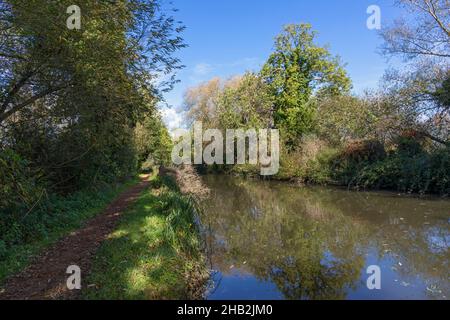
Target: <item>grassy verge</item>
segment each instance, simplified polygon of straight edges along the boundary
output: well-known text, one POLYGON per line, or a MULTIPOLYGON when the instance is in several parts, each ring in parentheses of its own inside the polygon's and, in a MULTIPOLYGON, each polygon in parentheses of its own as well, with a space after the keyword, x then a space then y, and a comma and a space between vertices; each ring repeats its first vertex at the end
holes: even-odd
POLYGON ((182 195, 174 183, 170 178, 155 178, 152 182, 153 188, 146 191, 124 215, 119 226, 102 245, 94 261, 94 265, 88 278, 84 283, 83 295, 84 299, 192 299, 201 298, 205 281, 207 276, 199 233, 195 223, 195 207, 192 201, 187 197, 182 195))
POLYGON ((0 251, 0 284, 2 284, 7 277, 20 271, 27 267, 30 261, 33 257, 65 235, 81 227, 82 223, 103 211, 109 203, 113 201, 117 196, 131 186, 137 183, 139 179, 136 177, 124 183, 110 186, 96 192, 92 190, 87 190, 78 192, 68 197, 54 197, 47 202, 43 207, 29 214, 26 220, 22 220, 20 225, 16 224, 16 228, 8 228, 10 234, 2 234, 0 240, 0 245, 4 244, 0 251))

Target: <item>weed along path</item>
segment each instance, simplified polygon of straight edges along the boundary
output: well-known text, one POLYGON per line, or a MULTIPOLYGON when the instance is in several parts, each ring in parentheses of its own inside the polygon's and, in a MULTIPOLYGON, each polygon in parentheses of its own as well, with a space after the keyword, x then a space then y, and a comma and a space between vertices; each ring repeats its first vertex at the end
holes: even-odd
POLYGON ((81 272, 81 286, 89 285, 83 281, 91 268, 93 258, 101 244, 115 228, 121 215, 140 195, 149 185, 149 176, 142 176, 140 182, 123 193, 101 213, 92 219, 86 222, 82 228, 70 234, 63 238, 36 258, 32 264, 22 272, 9 278, 0 290, 0 300, 15 299, 23 300, 32 299, 75 299, 79 297, 80 290, 68 290, 67 279, 72 275, 67 273, 69 266, 77 266, 81 272))

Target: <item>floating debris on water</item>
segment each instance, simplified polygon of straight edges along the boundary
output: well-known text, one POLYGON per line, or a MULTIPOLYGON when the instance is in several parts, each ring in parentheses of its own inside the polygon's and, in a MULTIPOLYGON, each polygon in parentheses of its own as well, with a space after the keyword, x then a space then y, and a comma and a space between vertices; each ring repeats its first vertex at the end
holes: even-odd
POLYGON ((403 281, 401 282, 401 286, 406 287, 410 286, 410 283, 403 281))
POLYGON ((426 288, 427 290, 428 291, 434 294, 440 294, 442 293, 442 289, 441 291, 437 286, 433 284, 434 285, 431 285, 426 288))

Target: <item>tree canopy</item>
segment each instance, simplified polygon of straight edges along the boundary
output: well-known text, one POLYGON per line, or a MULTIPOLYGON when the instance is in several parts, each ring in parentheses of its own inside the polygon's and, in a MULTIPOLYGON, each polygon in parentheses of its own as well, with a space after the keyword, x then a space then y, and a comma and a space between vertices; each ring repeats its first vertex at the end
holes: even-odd
POLYGON ((313 94, 336 95, 348 92, 351 86, 351 82, 338 57, 334 57, 327 49, 316 44, 316 33, 308 23, 298 25, 287 25, 281 34, 276 37, 274 50, 261 72, 262 76, 269 85, 275 98, 274 111, 275 126, 284 131, 286 137, 291 143, 304 133, 311 131, 314 117, 314 106, 310 104, 310 99, 313 94))
MULTIPOLYGON (((30 167, 40 172, 40 179, 52 189, 66 192, 90 184, 94 181, 111 180, 130 174, 137 168, 137 162, 146 156, 137 154, 134 130, 138 122, 153 117, 156 122, 160 121, 156 106, 164 91, 170 89, 175 81, 174 72, 183 66, 173 53, 185 46, 181 37, 184 27, 171 16, 170 8, 158 1, 146 0, 88 1, 81 4, 81 30, 70 29, 65 25, 68 17, 67 8, 74 3, 66 0, 51 1, 39 0, 28 1, 2 0, 0 6, 0 148, 10 149, 28 162, 30 167)), ((148 126, 140 126, 157 132, 165 136, 164 132, 148 126)))
POLYGON ((386 73, 384 86, 387 93, 405 115, 408 121, 403 124, 407 127, 411 127, 437 142, 444 144, 448 142, 450 135, 450 105, 449 101, 450 63, 450 8, 447 0, 402 0, 397 3, 406 10, 407 14, 405 18, 397 20, 381 32, 384 43, 381 49, 384 54, 389 57, 395 56, 403 58, 406 64, 404 71, 390 70, 386 73))

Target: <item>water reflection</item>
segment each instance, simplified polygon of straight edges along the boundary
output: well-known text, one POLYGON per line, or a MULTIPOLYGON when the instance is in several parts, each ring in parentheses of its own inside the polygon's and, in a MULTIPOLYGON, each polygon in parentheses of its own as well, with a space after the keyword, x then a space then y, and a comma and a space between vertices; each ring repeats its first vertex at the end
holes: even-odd
POLYGON ((205 176, 205 181, 213 191, 210 199, 204 203, 205 212, 202 217, 213 269, 218 271, 214 277, 214 287, 209 295, 209 299, 367 299, 394 298, 398 299, 417 298, 447 299, 449 292, 448 272, 450 231, 449 226, 450 202, 445 200, 427 200, 404 197, 389 193, 360 193, 331 188, 310 187, 301 188, 275 182, 250 181, 224 176, 205 176), (382 290, 368 290, 366 268, 373 264, 380 265, 382 274, 382 290))

